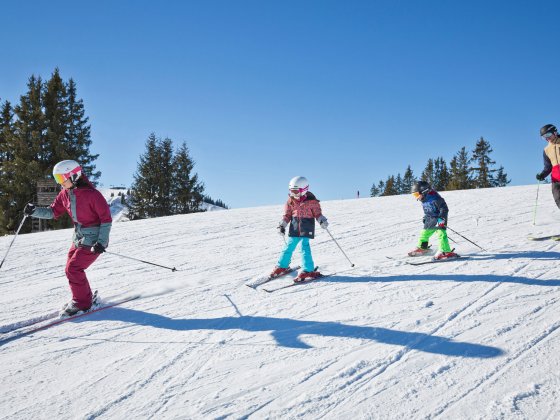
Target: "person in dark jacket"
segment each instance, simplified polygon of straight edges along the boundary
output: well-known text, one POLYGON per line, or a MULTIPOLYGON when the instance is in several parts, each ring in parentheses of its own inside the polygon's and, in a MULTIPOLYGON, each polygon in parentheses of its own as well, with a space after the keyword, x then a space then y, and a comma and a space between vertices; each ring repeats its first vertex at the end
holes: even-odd
POLYGON ((29 202, 24 209, 25 214, 32 217, 46 219, 56 219, 66 212, 72 218, 75 227, 72 244, 68 253, 65 273, 68 279, 73 299, 62 307, 61 316, 70 316, 82 311, 90 309, 94 303, 91 289, 85 271, 105 250, 108 245, 112 219, 109 207, 104 197, 91 183, 83 173, 79 164, 72 160, 65 160, 54 166, 53 177, 62 188, 52 204, 48 207, 37 207, 29 202))
POLYGON ((451 250, 446 232, 446 228, 448 217, 448 208, 444 199, 425 181, 419 181, 414 183, 411 191, 414 197, 423 204, 424 215, 423 222, 425 228, 421 231, 416 250, 409 251, 408 256, 418 256, 430 254, 429 243, 429 239, 433 234, 437 232, 439 237, 439 247, 438 251, 434 257, 435 260, 440 260, 458 258, 459 256, 451 250))
POLYGON ((543 155, 544 167, 542 171, 535 176, 538 181, 542 181, 549 175, 551 175, 551 188, 554 200, 557 206, 560 208, 560 138, 556 127, 551 124, 547 124, 540 129, 540 134, 543 139, 548 142, 547 146, 544 148, 543 155))
POLYGON ((295 281, 302 281, 319 277, 320 273, 315 270, 314 262, 312 256, 309 240, 314 238, 315 232, 315 220, 317 220, 322 228, 326 229, 329 226, 326 217, 322 215, 322 211, 319 202, 313 194, 308 191, 309 187, 308 180, 304 177, 299 176, 293 178, 289 184, 289 197, 287 202, 284 207, 284 214, 282 219, 278 226, 279 233, 284 236, 286 228, 289 223, 289 228, 288 239, 277 264, 270 277, 276 277, 284 274, 289 271, 289 266, 292 255, 299 243, 301 243, 302 261, 302 270, 298 275, 295 281))

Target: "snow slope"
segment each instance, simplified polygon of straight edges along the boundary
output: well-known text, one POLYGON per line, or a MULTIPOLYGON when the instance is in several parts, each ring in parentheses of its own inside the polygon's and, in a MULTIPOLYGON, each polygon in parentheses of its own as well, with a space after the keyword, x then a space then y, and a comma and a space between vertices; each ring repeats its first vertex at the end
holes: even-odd
MULTIPOLYGON (((560 242, 526 240, 528 233, 560 233, 558 213, 547 186, 541 186, 536 226, 532 225, 536 186, 442 193, 450 206, 450 227, 489 250, 482 251, 450 232, 458 252, 469 259, 416 267, 384 257, 401 255, 414 246, 421 225, 422 207, 409 196, 322 202, 333 234, 356 266, 353 270, 327 234, 320 230, 312 244, 315 260, 324 272, 338 272, 336 276, 269 294, 243 286, 244 282, 272 269, 283 244, 275 229, 283 207, 275 206, 195 214, 114 224, 109 251, 177 268, 174 272, 105 253, 88 271, 91 283, 106 300, 140 291, 142 299, 15 340, 0 342, 0 364, 2 385, 0 418, 195 418, 325 418, 329 419, 410 418, 514 418, 547 419, 560 417, 560 265, 560 242)), ((70 297, 64 275, 65 254, 70 242, 71 230, 25 235, 18 237, 0 273, 0 326, 50 313, 70 297)), ((0 247, 3 253, 13 237, 2 237, 0 247)), ((288 283, 288 278, 270 283, 288 283)))

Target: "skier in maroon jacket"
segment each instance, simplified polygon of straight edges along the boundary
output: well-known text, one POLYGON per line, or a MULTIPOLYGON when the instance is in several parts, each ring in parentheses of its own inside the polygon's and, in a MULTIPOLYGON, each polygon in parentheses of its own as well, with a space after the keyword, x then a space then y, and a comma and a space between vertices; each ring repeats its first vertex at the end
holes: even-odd
POLYGON ((25 214, 32 217, 44 219, 56 219, 66 212, 72 218, 75 227, 72 244, 69 251, 65 270, 69 283, 72 295, 71 301, 64 305, 59 315, 64 316, 70 316, 82 311, 87 311, 95 304, 91 290, 85 271, 105 250, 108 245, 112 221, 110 210, 105 198, 91 183, 83 173, 79 164, 72 160, 66 160, 58 163, 53 169, 53 176, 62 189, 52 204, 48 207, 37 207, 29 202, 24 209, 25 214))

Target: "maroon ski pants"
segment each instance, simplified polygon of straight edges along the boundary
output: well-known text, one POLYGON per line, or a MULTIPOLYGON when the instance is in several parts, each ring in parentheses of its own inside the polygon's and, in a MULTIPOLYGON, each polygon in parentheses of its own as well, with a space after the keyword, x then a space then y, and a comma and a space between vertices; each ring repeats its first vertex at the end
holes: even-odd
POLYGON ((91 252, 89 247, 77 247, 73 244, 69 251, 65 272, 68 279, 72 294, 72 298, 76 303, 78 308, 82 310, 89 309, 92 303, 92 293, 85 271, 100 255, 95 253, 91 252))

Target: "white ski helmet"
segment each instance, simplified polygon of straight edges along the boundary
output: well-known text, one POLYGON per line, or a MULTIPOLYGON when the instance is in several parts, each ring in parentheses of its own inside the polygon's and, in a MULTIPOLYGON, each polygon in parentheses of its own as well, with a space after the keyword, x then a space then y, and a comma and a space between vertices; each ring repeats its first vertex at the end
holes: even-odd
POLYGON ((80 165, 76 161, 72 160, 65 160, 56 164, 53 169, 53 176, 55 180, 58 184, 63 184, 66 180, 70 179, 73 184, 80 178, 82 169, 80 165))
POLYGON ((289 195, 294 198, 299 198, 307 193, 309 186, 308 180, 302 176, 296 176, 290 180, 289 185, 289 195))

